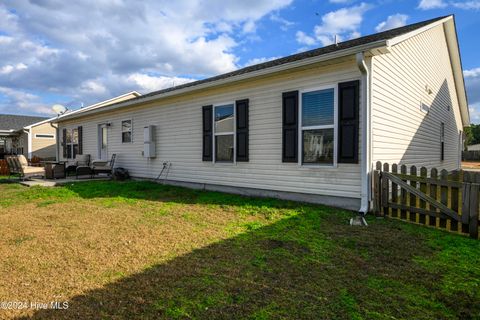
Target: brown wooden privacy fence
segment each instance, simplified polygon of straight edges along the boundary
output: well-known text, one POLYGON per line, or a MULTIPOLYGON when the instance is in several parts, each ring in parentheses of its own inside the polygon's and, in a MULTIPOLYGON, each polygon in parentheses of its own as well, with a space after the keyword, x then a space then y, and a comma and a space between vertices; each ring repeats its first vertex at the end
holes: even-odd
POLYGON ((469 235, 474 238, 478 239, 479 215, 480 173, 471 172, 462 170, 449 172, 445 170, 430 169, 430 174, 424 166, 419 170, 414 165, 407 169, 405 165, 401 165, 384 163, 377 162, 373 177, 374 193, 374 210, 377 215, 387 216, 438 228, 469 235))
POLYGON ((9 174, 9 170, 6 160, 2 159, 0 159, 0 175, 7 175, 9 174))
POLYGON ((480 161, 480 151, 478 150, 474 150, 476 151, 463 151, 462 154, 462 159, 465 161, 480 161))

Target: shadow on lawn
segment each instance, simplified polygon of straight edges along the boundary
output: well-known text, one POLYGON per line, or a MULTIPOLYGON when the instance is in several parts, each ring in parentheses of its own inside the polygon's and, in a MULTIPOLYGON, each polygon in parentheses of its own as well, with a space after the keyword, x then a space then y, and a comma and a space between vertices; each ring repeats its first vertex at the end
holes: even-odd
MULTIPOLYGON (((388 222, 376 224, 368 228, 353 228, 346 225, 347 214, 318 206, 316 210, 306 210, 301 214, 208 246, 105 286, 70 299, 68 310, 42 310, 35 313, 32 319, 156 319, 189 318, 212 319, 249 318, 257 319, 278 318, 329 319, 350 319, 360 315, 369 318, 377 317, 414 318, 419 319, 444 318, 448 301, 454 299, 441 295, 436 287, 438 275, 428 272, 413 261, 414 256, 430 257, 433 251, 424 244, 422 233, 410 234, 388 222)), ((461 299, 456 298, 454 314, 468 318, 474 310, 464 310, 461 299)))

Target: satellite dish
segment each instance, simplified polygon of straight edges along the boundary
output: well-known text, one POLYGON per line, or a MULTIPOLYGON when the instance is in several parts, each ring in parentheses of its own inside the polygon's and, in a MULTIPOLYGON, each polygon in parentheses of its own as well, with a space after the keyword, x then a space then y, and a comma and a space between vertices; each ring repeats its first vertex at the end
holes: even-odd
POLYGON ((56 104, 52 106, 52 109, 56 114, 60 115, 64 114, 67 110, 68 109, 64 106, 59 104, 56 104))

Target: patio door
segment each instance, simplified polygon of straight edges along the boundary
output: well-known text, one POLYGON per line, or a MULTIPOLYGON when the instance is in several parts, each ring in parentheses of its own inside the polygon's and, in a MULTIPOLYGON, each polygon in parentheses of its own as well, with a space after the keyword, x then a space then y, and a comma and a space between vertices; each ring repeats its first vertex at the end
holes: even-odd
POLYGON ((98 155, 101 160, 107 160, 108 158, 108 126, 105 124, 100 124, 98 128, 98 155))

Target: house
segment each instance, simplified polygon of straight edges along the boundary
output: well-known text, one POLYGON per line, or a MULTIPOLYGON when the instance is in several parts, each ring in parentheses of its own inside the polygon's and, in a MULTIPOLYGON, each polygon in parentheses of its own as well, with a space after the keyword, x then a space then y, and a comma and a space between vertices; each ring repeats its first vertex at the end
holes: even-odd
POLYGON ((370 176, 376 161, 431 167, 451 170, 460 168, 461 140, 463 127, 470 124, 454 17, 446 16, 296 54, 206 79, 150 93, 122 102, 60 116, 56 121, 62 134, 60 138, 63 158, 73 157, 69 135, 80 134, 78 150, 95 158, 107 159, 113 154, 117 155, 116 166, 127 168, 133 177, 154 179, 159 175, 165 162, 172 163, 168 175, 168 183, 198 188, 261 196, 270 196, 333 205, 363 212, 368 212, 371 194, 370 176))
POLYGON ((468 145, 467 148, 468 151, 480 151, 480 144, 476 144, 472 145, 468 145))
POLYGON ((2 158, 4 154, 22 154, 30 159, 35 156, 42 158, 54 158, 56 153, 56 139, 55 130, 52 126, 49 118, 19 115, 1 114, 0 117, 0 155, 2 158))

